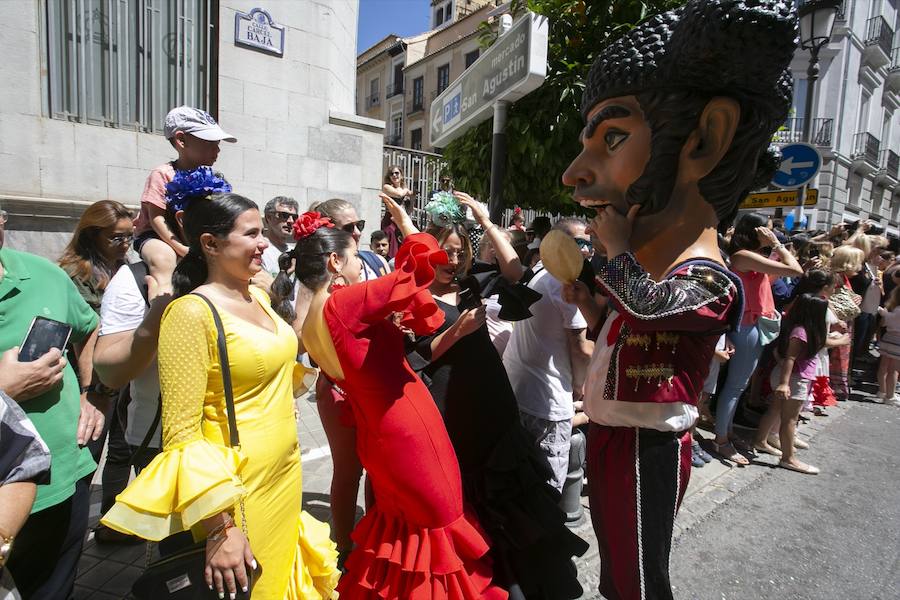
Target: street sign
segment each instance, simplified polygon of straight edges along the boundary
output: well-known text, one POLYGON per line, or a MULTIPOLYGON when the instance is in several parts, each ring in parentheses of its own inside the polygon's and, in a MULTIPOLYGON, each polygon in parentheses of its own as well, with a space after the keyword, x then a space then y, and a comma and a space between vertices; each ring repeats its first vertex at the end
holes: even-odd
MULTIPOLYGON (((798 190, 781 191, 757 193, 748 195, 740 204, 739 209, 743 210, 748 209, 773 208, 780 207, 796 207, 798 199, 798 190)), ((818 190, 813 188, 808 188, 804 197, 804 206, 816 206, 818 198, 818 190)))
POLYGON ((540 86, 546 77, 548 36, 547 18, 528 12, 522 17, 434 100, 431 106, 431 121, 429 129, 431 145, 440 148, 492 115, 493 104, 499 100, 513 102, 540 86))
POLYGON ((787 189, 801 187, 811 181, 818 173, 822 164, 822 157, 814 146, 802 143, 796 143, 781 147, 782 161, 772 180, 772 184, 778 187, 787 189))

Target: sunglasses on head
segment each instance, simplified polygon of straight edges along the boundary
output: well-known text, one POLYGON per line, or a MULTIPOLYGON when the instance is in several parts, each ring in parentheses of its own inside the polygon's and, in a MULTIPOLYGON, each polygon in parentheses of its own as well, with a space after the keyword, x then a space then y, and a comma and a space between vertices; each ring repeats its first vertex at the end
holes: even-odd
POLYGON ((365 220, 359 220, 359 221, 348 223, 339 228, 351 234, 354 232, 354 229, 358 229, 360 232, 364 230, 366 222, 365 220))
POLYGON ((286 221, 290 219, 296 220, 298 216, 296 213, 280 211, 275 211, 275 215, 278 220, 282 221, 286 221))

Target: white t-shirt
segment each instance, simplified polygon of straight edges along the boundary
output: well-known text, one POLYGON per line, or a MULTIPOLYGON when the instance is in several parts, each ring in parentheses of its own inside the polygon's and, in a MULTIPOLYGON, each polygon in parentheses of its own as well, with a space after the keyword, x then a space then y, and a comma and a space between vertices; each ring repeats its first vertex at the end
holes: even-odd
MULTIPOLYGON (((274 277, 277 276, 280 271, 278 261, 279 258, 285 251, 279 250, 271 240, 269 246, 263 251, 262 258, 262 266, 264 270, 274 277)), ((286 252, 293 249, 294 244, 288 244, 286 252)))
MULTIPOLYGON (((148 309, 144 301, 137 283, 129 267, 125 264, 117 272, 110 281, 103 295, 98 336, 126 332, 136 330, 141 323, 148 309)), ((130 445, 139 446, 154 419, 158 407, 160 390, 156 356, 152 362, 145 371, 132 381, 130 390, 132 399, 127 408, 127 423, 125 438, 130 445)), ((160 448, 160 427, 150 443, 151 447, 160 448)))
POLYGON ((533 317, 515 323, 512 334, 503 356, 504 364, 517 399, 520 411, 546 420, 559 421, 572 418, 574 414, 572 392, 572 372, 568 330, 586 329, 587 323, 575 305, 565 303, 561 298, 562 284, 545 270, 540 262, 535 267, 537 273, 527 285, 541 294, 541 298, 530 307, 533 317))

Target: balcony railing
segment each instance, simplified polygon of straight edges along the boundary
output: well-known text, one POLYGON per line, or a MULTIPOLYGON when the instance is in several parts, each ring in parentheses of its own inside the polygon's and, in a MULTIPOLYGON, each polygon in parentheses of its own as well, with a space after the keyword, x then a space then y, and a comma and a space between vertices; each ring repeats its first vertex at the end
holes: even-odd
POLYGON ((385 98, 388 98, 403 93, 403 82, 401 81, 395 83, 391 83, 387 85, 385 98))
POLYGON ((865 43, 866 46, 876 45, 884 52, 885 56, 890 56, 894 32, 885 19, 881 16, 871 18, 867 21, 865 43))
POLYGON ((900 46, 899 46, 892 49, 891 54, 891 59, 890 63, 889 70, 893 72, 894 71, 900 70, 900 46))
POLYGON ((882 150, 879 154, 879 169, 884 172, 885 175, 895 180, 895 182, 898 178, 898 172, 900 172, 900 155, 890 150, 882 150))
POLYGON ((866 132, 854 134, 853 143, 852 157, 855 161, 861 159, 874 165, 878 165, 880 141, 870 133, 866 132))
MULTIPOLYGON (((804 123, 805 119, 801 118, 788 118, 783 128, 776 132, 773 139, 774 143, 790 143, 805 142, 803 135, 804 123)), ((812 120, 810 132, 811 143, 817 146, 831 147, 832 143, 833 122, 833 118, 816 118, 812 120)))
POLYGON ((424 101, 421 97, 419 98, 414 97, 410 102, 410 108, 408 112, 410 115, 418 112, 424 110, 424 101))
POLYGON ((402 142, 402 135, 398 134, 394 134, 387 137, 385 143, 391 146, 400 146, 402 142))
POLYGON ((375 94, 371 95, 365 97, 365 110, 368 110, 376 106, 380 106, 380 94, 375 94))

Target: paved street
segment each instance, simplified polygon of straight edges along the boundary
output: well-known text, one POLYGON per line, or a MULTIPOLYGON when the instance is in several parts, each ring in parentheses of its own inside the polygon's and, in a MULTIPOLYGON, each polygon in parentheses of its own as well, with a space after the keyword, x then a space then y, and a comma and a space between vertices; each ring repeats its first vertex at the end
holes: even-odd
POLYGON ((799 600, 857 600, 895 599, 900 597, 900 489, 897 484, 900 462, 900 410, 866 402, 856 404, 812 443, 810 449, 801 453, 803 459, 823 469, 819 476, 807 476, 775 468, 745 488, 740 497, 726 504, 678 539, 671 562, 677 599, 730 600, 772 598, 799 600))
MULTIPOLYGON (((900 450, 900 409, 870 404, 868 394, 855 394, 856 401, 829 409, 831 417, 815 418, 801 429, 801 436, 813 444, 803 457, 823 469, 823 474, 813 478, 769 467, 775 462, 768 457, 759 457, 751 467, 737 468, 717 460, 694 472, 676 524, 676 547, 672 561, 677 599, 806 598, 877 599, 897 598, 900 581, 900 497, 896 483, 900 450)), ((108 600, 126 598, 133 580, 140 574, 145 561, 145 546, 97 545, 89 535, 79 572, 75 600, 108 600)), ((311 397, 300 397, 298 429, 303 449, 304 505, 316 517, 327 521, 331 463, 326 440, 311 397)), ((574 529, 592 545, 587 554, 576 561, 587 600, 597 599, 596 587, 599 574, 599 558, 587 511, 583 522, 574 529)), ((95 485, 92 524, 99 516, 99 487, 95 485)))

